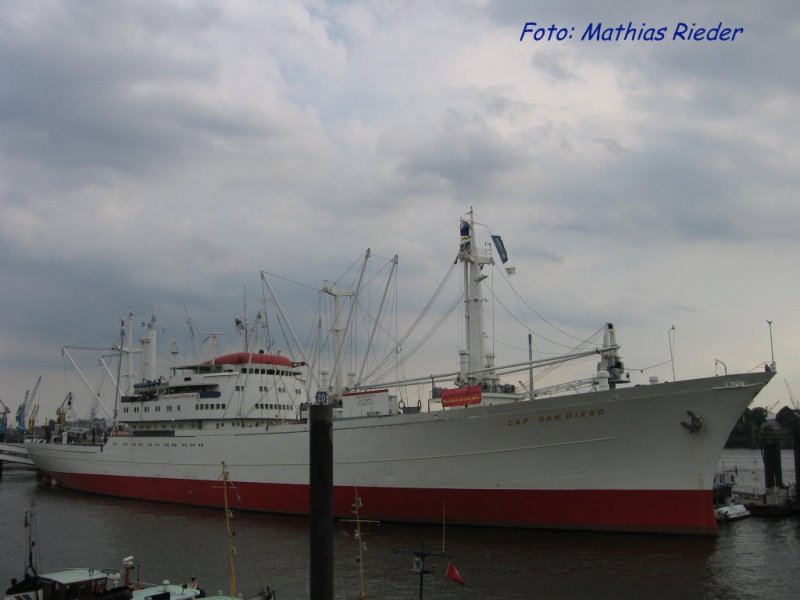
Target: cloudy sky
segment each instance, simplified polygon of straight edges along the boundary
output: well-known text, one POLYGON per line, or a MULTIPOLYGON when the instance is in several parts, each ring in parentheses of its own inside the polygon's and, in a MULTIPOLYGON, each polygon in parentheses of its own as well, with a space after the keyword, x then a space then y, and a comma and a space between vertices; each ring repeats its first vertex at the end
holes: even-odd
MULTIPOLYGON (((261 269, 315 287, 334 279, 368 247, 380 258, 399 254, 398 298, 413 310, 423 305, 456 255, 459 217, 474 207, 483 234, 501 233, 517 272, 511 280, 530 307, 525 323, 544 341, 564 332, 582 339, 612 320, 634 380, 671 379, 670 340, 677 378, 713 375, 723 361, 730 372, 756 369, 770 358, 770 319, 779 373, 756 404, 788 403, 787 381, 800 399, 800 364, 797 266, 800 262, 800 118, 800 12, 795 1, 681 2, 645 7, 626 2, 371 2, 149 1, 133 2, 6 0, 0 6, 0 398, 14 410, 40 375, 42 414, 51 413, 74 380, 59 350, 65 345, 111 347, 129 306, 142 321, 156 311, 162 342, 180 337, 188 308, 199 330, 225 332, 234 341, 233 318, 261 298, 261 269), (731 41, 672 39, 680 25, 744 29, 731 41), (642 39, 580 40, 587 27, 614 28, 631 23, 642 39), (519 38, 526 22, 567 29, 567 40, 519 38), (645 40, 648 27, 665 32, 662 40, 645 40)), ((419 355, 423 373, 456 369, 458 335, 454 321, 439 329, 449 340, 446 351, 419 355)), ((516 346, 524 346, 528 330, 517 329, 516 346)), ((509 318, 496 309, 497 330, 509 318)))

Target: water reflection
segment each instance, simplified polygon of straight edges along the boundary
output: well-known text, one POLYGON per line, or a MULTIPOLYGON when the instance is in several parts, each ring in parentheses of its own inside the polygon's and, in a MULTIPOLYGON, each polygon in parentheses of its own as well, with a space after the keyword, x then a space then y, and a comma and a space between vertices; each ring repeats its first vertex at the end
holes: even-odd
MULTIPOLYGON (((425 578, 425 597, 446 599, 501 598, 510 600, 535 598, 658 599, 705 600, 713 598, 752 599, 766 597, 774 599, 793 598, 794 573, 800 554, 800 532, 797 520, 771 521, 752 518, 722 527, 719 538, 514 530, 447 526, 444 554, 429 557, 428 565, 436 570, 425 578), (443 578, 450 556, 467 582, 465 588, 443 578)), ((124 556, 135 555, 142 581, 186 582, 194 574, 209 593, 226 592, 228 583, 225 529, 222 511, 85 495, 65 490, 37 486, 33 476, 8 472, 0 486, 0 527, 4 533, 0 547, 0 581, 4 585, 24 568, 25 531, 21 521, 30 499, 36 499, 41 563, 43 570, 68 566, 119 567, 124 556)), ((237 588, 246 595, 268 585, 277 591, 280 599, 307 598, 308 564, 308 524, 306 518, 235 512, 237 588)), ((419 577, 412 571, 413 553, 423 547, 434 555, 443 552, 442 527, 388 524, 367 524, 363 535, 367 545, 364 557, 367 598, 418 598, 419 577)), ((358 598, 357 550, 350 523, 339 523, 335 543, 336 566, 335 593, 342 598, 358 598)))

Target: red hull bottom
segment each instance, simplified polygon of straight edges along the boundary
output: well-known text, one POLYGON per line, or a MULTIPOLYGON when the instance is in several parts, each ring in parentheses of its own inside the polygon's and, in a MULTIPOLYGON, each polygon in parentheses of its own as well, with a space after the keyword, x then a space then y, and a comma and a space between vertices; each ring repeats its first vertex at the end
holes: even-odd
MULTIPOLYGON (((448 523, 454 524, 582 530, 618 531, 702 535, 717 535, 717 527, 712 505, 712 492, 699 490, 526 490, 367 488, 335 487, 333 502, 334 516, 349 517, 356 492, 362 499, 361 518, 389 521, 441 523, 445 514, 448 523)), ((188 505, 221 507, 224 502, 218 482, 208 481, 112 476, 66 473, 50 473, 64 488, 99 494, 188 505)), ((232 507, 244 510, 300 515, 309 514, 309 485, 298 485, 236 482, 236 494, 228 498, 232 507)))

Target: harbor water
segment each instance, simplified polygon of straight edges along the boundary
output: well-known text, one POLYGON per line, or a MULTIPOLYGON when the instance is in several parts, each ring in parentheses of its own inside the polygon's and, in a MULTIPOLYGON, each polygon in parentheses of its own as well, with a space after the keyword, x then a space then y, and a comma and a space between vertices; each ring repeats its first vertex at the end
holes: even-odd
MULTIPOLYGON (((415 551, 427 551, 426 567, 433 571, 423 578, 425 599, 655 599, 708 600, 794 599, 800 597, 800 582, 795 574, 800 561, 800 516, 779 520, 752 518, 722 525, 717 538, 630 534, 563 532, 446 526, 425 526, 371 523, 363 524, 363 561, 366 598, 418 599, 421 579, 412 569, 415 551), (444 578, 449 559, 455 564, 466 583, 464 587, 444 578)), ((122 558, 134 555, 141 581, 183 583, 195 575, 207 594, 230 593, 224 511, 93 496, 38 484, 32 472, 6 470, 0 488, 0 583, 5 590, 12 577, 21 577, 27 563, 27 535, 23 516, 33 500, 36 508, 36 537, 40 572, 69 567, 121 568, 122 558)), ((281 600, 308 598, 309 530, 306 518, 235 512, 233 520, 237 591, 246 597, 269 585, 281 600)), ((358 551, 353 522, 337 522, 335 544, 335 597, 354 600, 359 596, 358 551)), ((735 469, 741 486, 763 486, 763 465, 758 450, 725 450, 719 468, 735 469)), ((792 452, 782 451, 784 483, 794 484, 792 452)))

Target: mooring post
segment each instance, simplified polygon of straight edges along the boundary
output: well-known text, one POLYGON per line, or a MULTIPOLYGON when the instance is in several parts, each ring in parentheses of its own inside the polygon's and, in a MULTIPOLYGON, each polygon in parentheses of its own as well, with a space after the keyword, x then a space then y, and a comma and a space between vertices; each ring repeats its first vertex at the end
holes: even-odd
POLYGON ((310 440, 309 444, 310 470, 310 600, 333 600, 333 578, 334 558, 333 533, 333 450, 332 427, 332 406, 328 404, 312 405, 309 410, 310 440))
POLYGON ((776 433, 770 431, 762 441, 762 446, 763 460, 765 468, 765 484, 768 489, 783 487, 781 458, 780 449, 780 440, 776 433))
POLYGON ((796 423, 793 427, 792 432, 795 479, 795 504, 800 504, 800 493, 798 493, 798 485, 800 485, 800 423, 796 423))

